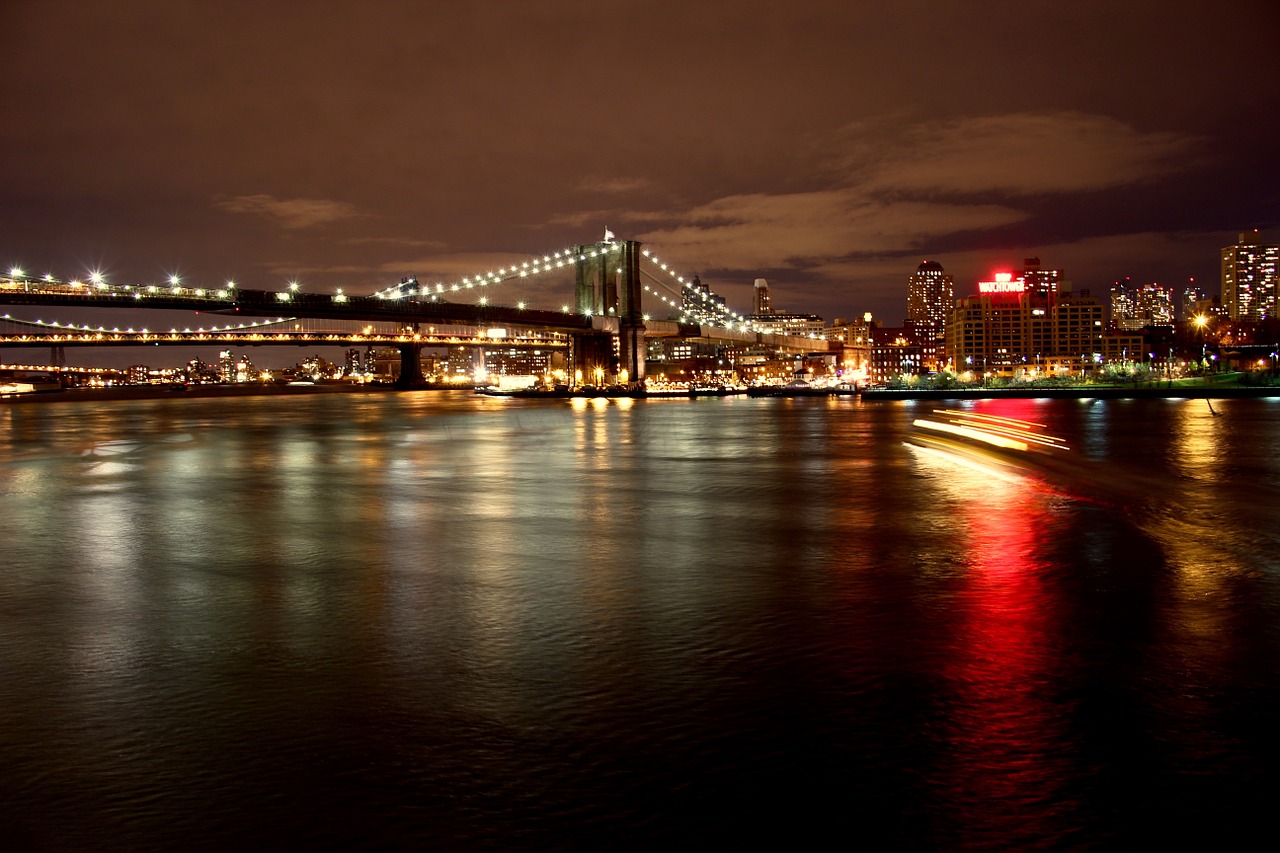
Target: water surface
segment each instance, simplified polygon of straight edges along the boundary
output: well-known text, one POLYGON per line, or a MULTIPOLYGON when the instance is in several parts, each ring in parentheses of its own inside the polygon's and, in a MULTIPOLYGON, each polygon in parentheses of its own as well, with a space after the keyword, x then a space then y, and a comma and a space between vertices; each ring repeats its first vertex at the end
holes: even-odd
POLYGON ((916 451, 903 441, 935 404, 811 399, 519 401, 448 392, 69 403, 0 406, 0 834, 26 849, 204 848, 289 842, 315 847, 651 848, 661 844, 757 839, 773 843, 911 848, 1079 848, 1177 840, 1227 845, 1266 825, 1280 740, 1280 403, 1177 401, 996 401, 956 405, 1041 423, 1072 445, 1072 471, 993 467, 916 451))

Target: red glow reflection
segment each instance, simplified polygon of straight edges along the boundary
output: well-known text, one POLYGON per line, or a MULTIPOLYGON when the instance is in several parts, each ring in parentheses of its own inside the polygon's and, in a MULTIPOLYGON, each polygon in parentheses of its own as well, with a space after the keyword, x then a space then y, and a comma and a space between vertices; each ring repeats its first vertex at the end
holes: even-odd
MULTIPOLYGON (((1008 474, 998 479, 972 467, 939 479, 962 524, 966 545, 964 560, 967 569, 953 593, 953 639, 940 674, 948 685, 943 742, 936 769, 940 791, 963 792, 964 802, 954 802, 955 819, 981 833, 992 833, 993 844, 1014 841, 1030 810, 1051 809, 1061 801, 1060 781, 1071 776, 1059 767, 1054 745, 1063 743, 1066 716, 1049 688, 1054 663, 1059 657, 1060 620, 1045 575, 1049 565, 1046 552, 1062 528, 1057 493, 1033 477, 1008 474)), ((1034 411, 1000 410, 1002 416, 1034 420, 1034 411)))

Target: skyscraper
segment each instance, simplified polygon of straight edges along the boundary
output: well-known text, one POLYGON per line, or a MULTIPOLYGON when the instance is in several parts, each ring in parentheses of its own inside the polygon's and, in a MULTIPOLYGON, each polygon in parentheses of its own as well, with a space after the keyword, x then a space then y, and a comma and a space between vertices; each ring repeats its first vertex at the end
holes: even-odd
POLYGON ((771 297, 767 280, 763 278, 757 278, 754 282, 754 297, 753 314, 758 315, 766 315, 772 313, 771 297))
POLYGON ((908 323, 914 330, 913 334, 919 347, 922 366, 929 370, 939 370, 945 359, 944 350, 946 321, 955 306, 953 279, 937 261, 922 261, 908 280, 908 323))
POLYGON ((1203 288, 1195 284, 1193 278, 1181 291, 1179 302, 1178 315, 1179 320, 1190 320, 1197 312, 1198 304, 1204 301, 1206 297, 1203 288))
POLYGON ((954 289, 952 276, 946 273, 940 263, 927 260, 919 264, 915 273, 908 278, 908 317, 918 327, 925 325, 936 326, 940 329, 954 306, 954 289))
POLYGON ((1222 298, 1229 317, 1234 320, 1257 320, 1280 316, 1280 288, 1277 281, 1277 274, 1280 267, 1280 246, 1260 244, 1257 229, 1252 232, 1240 233, 1237 244, 1221 249, 1221 266, 1222 298))

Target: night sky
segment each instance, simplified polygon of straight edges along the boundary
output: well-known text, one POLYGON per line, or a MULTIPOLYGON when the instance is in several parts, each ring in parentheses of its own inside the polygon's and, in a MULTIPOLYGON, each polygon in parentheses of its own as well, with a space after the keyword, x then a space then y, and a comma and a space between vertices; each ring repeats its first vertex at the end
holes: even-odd
POLYGON ((1270 0, 1231 2, 674 2, 549 0, 486 2, 188 2, 5 0, 0 9, 6 56, 0 101, 6 126, 0 168, 0 263, 70 279, 99 267, 111 282, 150 283, 178 273, 187 283, 277 289, 296 277, 306 291, 368 293, 408 275, 445 282, 603 236, 638 239, 682 272, 700 274, 739 311, 749 311, 751 280, 766 276, 781 309, 847 317, 869 310, 893 326, 905 315, 905 280, 923 258, 942 262, 964 294, 990 272, 1035 256, 1098 295, 1117 277, 1218 288, 1218 249, 1249 228, 1279 239, 1280 5, 1270 0))

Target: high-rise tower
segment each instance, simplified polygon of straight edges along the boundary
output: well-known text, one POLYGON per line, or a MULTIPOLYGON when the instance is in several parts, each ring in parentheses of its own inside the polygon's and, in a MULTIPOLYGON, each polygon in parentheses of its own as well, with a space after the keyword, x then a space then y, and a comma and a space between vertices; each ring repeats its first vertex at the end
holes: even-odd
POLYGON ((908 318, 918 327, 925 325, 936 326, 941 329, 947 316, 954 307, 954 289, 952 276, 946 273, 940 263, 926 260, 919 265, 916 272, 908 278, 908 318))
POLYGON ((946 320, 955 306, 953 279, 938 262, 925 260, 908 279, 908 323, 912 328, 919 348, 923 368, 930 370, 940 369, 945 359, 944 349, 946 320))
POLYGON ((1280 246, 1260 244, 1257 229, 1240 234, 1237 244, 1222 248, 1221 256, 1222 299, 1228 315, 1232 320, 1257 320, 1280 316, 1280 288, 1277 281, 1277 274, 1280 267, 1280 246))
POLYGON ((758 315, 766 315, 772 313, 771 297, 767 280, 763 278, 757 278, 754 282, 754 297, 753 314, 758 315))

